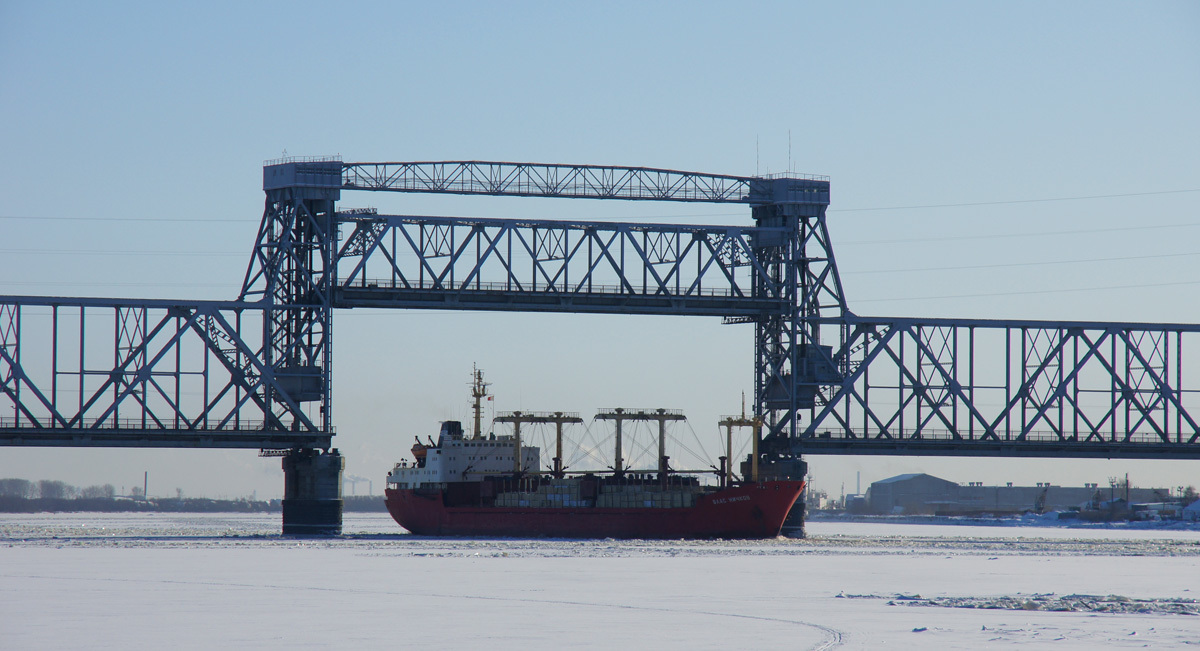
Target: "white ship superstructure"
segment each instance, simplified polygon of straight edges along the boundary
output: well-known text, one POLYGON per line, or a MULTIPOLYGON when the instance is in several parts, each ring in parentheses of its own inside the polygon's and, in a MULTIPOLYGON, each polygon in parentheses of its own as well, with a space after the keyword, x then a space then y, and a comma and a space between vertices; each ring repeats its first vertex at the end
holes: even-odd
MULTIPOLYGON (((389 487, 403 489, 420 487, 426 484, 439 484, 449 482, 476 481, 490 476, 513 475, 516 438, 512 436, 464 437, 461 424, 457 421, 444 421, 442 425, 437 444, 433 446, 418 444, 413 448, 418 460, 412 464, 405 462, 397 464, 387 478, 389 487)), ((522 446, 520 468, 526 472, 538 472, 540 468, 540 451, 538 447, 522 446)))

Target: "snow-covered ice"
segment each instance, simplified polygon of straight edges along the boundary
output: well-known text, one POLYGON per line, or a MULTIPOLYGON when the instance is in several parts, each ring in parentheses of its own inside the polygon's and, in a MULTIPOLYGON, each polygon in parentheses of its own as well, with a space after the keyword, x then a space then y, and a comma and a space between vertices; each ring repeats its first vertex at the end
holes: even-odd
POLYGON ((0 648, 233 648, 316 647, 457 649, 462 648, 773 648, 806 649, 946 648, 974 649, 1024 645, 1058 648, 1200 648, 1200 617, 1184 613, 1200 596, 1200 532, 810 522, 808 540, 728 541, 594 541, 420 538, 405 534, 384 514, 346 514, 345 535, 335 539, 281 538, 277 515, 171 514, 0 514, 0 648))

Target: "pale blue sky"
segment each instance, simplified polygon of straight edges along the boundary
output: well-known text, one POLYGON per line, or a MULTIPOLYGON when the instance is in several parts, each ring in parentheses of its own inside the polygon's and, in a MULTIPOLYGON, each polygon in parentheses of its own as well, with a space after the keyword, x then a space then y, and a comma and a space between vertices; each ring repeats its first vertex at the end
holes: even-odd
MULTIPOLYGON (((64 3, 0 1, 0 294, 231 298, 236 294, 262 209, 261 162, 281 155, 341 154, 346 160, 488 159, 657 166, 736 174, 786 170, 790 131, 793 169, 832 176, 831 229, 852 310, 862 314, 1199 322, 1200 270, 1200 4, 1083 2, 733 3, 64 3), (1117 198, 892 210, 860 209, 1160 192, 1117 198)), ((751 331, 700 319, 355 311, 336 316, 335 418, 350 474, 381 479, 417 434, 434 433, 437 419, 465 416, 465 383, 474 360, 495 380, 498 408, 580 410, 623 405, 683 408, 698 433, 716 435, 715 417, 734 410, 751 381, 751 331)), ((153 493, 280 494, 278 465, 251 452, 45 450, 0 449, 0 475, 131 485, 149 468, 153 493)), ((817 485, 835 493, 861 469, 866 481, 920 469, 958 481, 1100 481, 1127 469, 1136 483, 1197 483, 1197 464, 812 457, 817 485)), ((726 207, 347 194, 342 204, 402 213, 748 222, 748 211, 726 207)))

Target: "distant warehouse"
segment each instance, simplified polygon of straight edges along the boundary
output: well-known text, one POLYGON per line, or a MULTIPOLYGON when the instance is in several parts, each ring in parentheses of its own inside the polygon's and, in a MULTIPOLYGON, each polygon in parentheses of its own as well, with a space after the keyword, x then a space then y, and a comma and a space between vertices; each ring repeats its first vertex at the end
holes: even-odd
MULTIPOLYGON (((1046 483, 1035 486, 985 486, 981 483, 971 483, 966 486, 923 473, 900 475, 872 483, 868 490, 867 501, 870 511, 879 514, 970 515, 988 513, 997 515, 1060 510, 1126 498, 1124 486, 1114 488, 1092 484, 1081 487, 1054 486, 1046 483)), ((1134 503, 1163 501, 1169 493, 1166 489, 1129 488, 1127 501, 1134 503)))

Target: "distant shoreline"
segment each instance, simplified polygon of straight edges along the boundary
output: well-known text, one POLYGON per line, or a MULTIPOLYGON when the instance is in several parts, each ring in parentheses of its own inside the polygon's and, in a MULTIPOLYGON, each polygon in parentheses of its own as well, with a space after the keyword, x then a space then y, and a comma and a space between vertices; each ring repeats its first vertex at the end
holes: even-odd
POLYGON ((1134 520, 1090 521, 1071 518, 1057 519, 1054 514, 1034 515, 961 516, 929 515, 873 515, 839 512, 808 510, 805 523, 820 522, 878 523, 919 525, 979 526, 1000 527, 1023 526, 1036 527, 1093 529, 1161 529, 1200 530, 1200 521, 1175 519, 1155 520, 1134 520))
MULTIPOLYGON (((204 498, 153 498, 145 500, 124 497, 104 498, 26 498, 2 496, 0 500, 0 513, 50 513, 93 512, 112 513, 116 512, 217 513, 268 513, 281 512, 281 500, 220 500, 204 498)), ((383 496, 349 496, 343 498, 343 512, 386 512, 383 496)))

